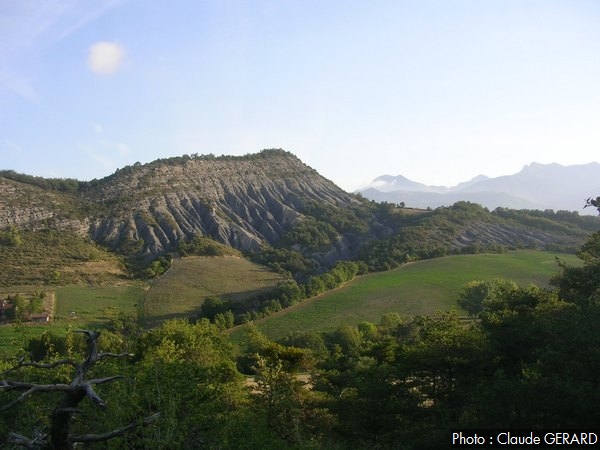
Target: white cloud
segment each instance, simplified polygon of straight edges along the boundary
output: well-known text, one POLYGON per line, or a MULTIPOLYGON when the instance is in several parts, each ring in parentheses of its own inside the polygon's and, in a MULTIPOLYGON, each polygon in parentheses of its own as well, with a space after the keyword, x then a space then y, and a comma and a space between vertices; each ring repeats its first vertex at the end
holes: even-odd
POLYGON ((87 155, 104 169, 107 170, 115 170, 118 164, 115 160, 110 157, 97 152, 91 149, 87 148, 86 147, 85 151, 87 155))
POLYGON ((129 0, 99 0, 92 2, 85 0, 45 0, 41 2, 37 0, 0 1, 0 28, 3 32, 3 39, 7 49, 11 49, 17 53, 34 46, 46 47, 64 39, 110 10, 129 0))
POLYGON ((88 157, 95 161, 104 170, 113 171, 118 167, 127 164, 127 157, 131 154, 131 149, 127 144, 119 143, 105 139, 101 139, 93 144, 79 144, 79 147, 86 153, 88 157))
POLYGON ((92 2, 85 0, 28 0, 8 1, 0 0, 0 90, 7 90, 31 102, 37 101, 38 95, 32 81, 38 78, 39 56, 49 47, 59 42, 98 18, 108 11, 130 0, 99 0, 92 2))
POLYGON ((111 75, 117 72, 120 68, 123 62, 125 54, 125 49, 119 44, 111 42, 99 42, 92 45, 89 50, 88 57, 88 66, 92 72, 98 75, 111 75))

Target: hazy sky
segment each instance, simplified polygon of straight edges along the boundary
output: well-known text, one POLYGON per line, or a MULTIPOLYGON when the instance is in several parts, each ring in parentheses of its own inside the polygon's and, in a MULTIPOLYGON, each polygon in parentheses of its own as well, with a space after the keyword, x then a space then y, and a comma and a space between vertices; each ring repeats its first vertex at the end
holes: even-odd
POLYGON ((271 147, 288 150, 346 190, 355 190, 381 174, 401 175, 426 184, 452 185, 480 174, 495 176, 517 173, 528 162, 575 164, 600 160, 600 1, 592 0, 437 0, 390 1, 318 0, 0 0, 0 168, 49 177, 101 178, 124 166, 187 153, 240 155, 271 147))

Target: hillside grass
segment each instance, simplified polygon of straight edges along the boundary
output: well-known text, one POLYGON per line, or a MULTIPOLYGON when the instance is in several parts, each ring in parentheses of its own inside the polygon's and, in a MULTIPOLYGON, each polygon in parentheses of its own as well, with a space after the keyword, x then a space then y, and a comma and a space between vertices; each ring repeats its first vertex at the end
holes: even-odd
POLYGON ((257 294, 269 291, 286 278, 280 275, 269 271, 264 267, 243 258, 230 256, 214 257, 205 257, 194 256, 175 259, 170 269, 160 278, 153 283, 146 296, 143 310, 145 322, 150 326, 160 321, 171 318, 185 316, 193 317, 197 315, 205 298, 214 296, 233 301, 241 301, 257 294))
POLYGON ((62 334, 70 327, 74 329, 88 328, 93 329, 105 328, 121 312, 141 315, 148 326, 158 325, 161 321, 171 318, 197 315, 202 302, 206 297, 215 296, 236 301, 241 301, 256 294, 270 290, 286 278, 280 275, 270 272, 266 268, 239 257, 225 256, 221 257, 187 257, 174 260, 171 269, 148 288, 147 284, 140 282, 123 282, 116 284, 97 286, 87 285, 51 286, 20 286, 0 287, 0 294, 31 293, 38 289, 54 296, 55 301, 52 322, 46 325, 26 324, 19 328, 11 324, 0 325, 0 354, 4 354, 15 348, 15 343, 23 340, 23 336, 30 337, 38 336, 45 331, 62 334))
MULTIPOLYGON (((557 272, 556 256, 570 264, 576 264, 580 261, 573 255, 534 251, 519 251, 502 254, 485 254, 454 256, 416 262, 391 271, 374 273, 358 277, 350 283, 257 322, 257 326, 271 338, 278 339, 293 331, 308 330, 324 331, 334 329, 343 324, 356 324, 362 321, 378 322, 384 314, 394 311, 409 316, 456 308, 458 290, 466 281, 499 278, 511 279, 524 286, 531 283, 545 287, 552 275, 557 272)), ((31 337, 46 331, 62 334, 68 328, 105 328, 119 312, 143 313, 150 327, 168 318, 197 315, 203 300, 210 295, 240 301, 258 293, 270 290, 285 278, 245 259, 230 256, 226 257, 188 257, 174 260, 171 270, 154 282, 149 291, 143 282, 100 286, 78 285, 57 287, 17 286, 0 288, 0 294, 29 293, 38 289, 55 295, 54 321, 47 325, 24 325, 19 332, 13 325, 0 325, 0 353, 12 346, 25 335, 31 337)), ((238 341, 244 333, 243 326, 233 331, 232 336, 238 341)))
MULTIPOLYGON (((406 316, 434 314, 437 310, 459 310, 456 304, 459 288, 469 281, 501 278, 513 280, 523 287, 532 284, 546 287, 550 278, 558 269, 555 257, 571 264, 577 264, 578 260, 574 255, 535 251, 518 251, 500 254, 485 254, 450 256, 411 263, 394 270, 363 275, 335 290, 328 292, 267 318, 256 322, 256 326, 271 339, 279 339, 293 331, 331 331, 343 324, 355 325, 363 321, 378 322, 385 313, 396 312, 406 316)), ((242 338, 245 326, 233 331, 232 336, 237 342, 242 338)))
POLYGON ((52 311, 45 307, 45 312, 53 314, 51 322, 43 325, 26 323, 19 327, 13 323, 9 323, 0 325, 0 356, 9 355, 11 351, 20 347, 19 343, 30 338, 38 336, 45 332, 62 335, 69 329, 101 329, 107 327, 112 319, 116 318, 120 312, 136 315, 141 307, 146 291, 144 283, 139 282, 120 285, 97 286, 79 285, 55 287, 25 286, 0 288, 0 295, 29 294, 35 291, 42 291, 55 300, 52 311))
POLYGON ((146 291, 142 283, 116 286, 64 286, 56 289, 56 305, 54 323, 69 323, 76 326, 84 326, 92 328, 104 327, 121 312, 128 313, 135 315, 142 306, 146 291))
POLYGON ((29 324, 23 325, 19 327, 12 324, 0 325, 0 359, 7 359, 13 357, 16 351, 22 348, 25 342, 32 338, 40 336, 45 332, 50 332, 59 335, 64 335, 68 329, 68 324, 35 325, 29 324))
POLYGON ((15 235, 15 242, 8 244, 0 244, 0 287, 6 287, 24 285, 62 285, 87 283, 97 285, 101 284, 120 283, 128 280, 129 276, 125 269, 123 258, 96 245, 88 239, 72 231, 56 231, 50 230, 30 231, 20 230, 15 235))

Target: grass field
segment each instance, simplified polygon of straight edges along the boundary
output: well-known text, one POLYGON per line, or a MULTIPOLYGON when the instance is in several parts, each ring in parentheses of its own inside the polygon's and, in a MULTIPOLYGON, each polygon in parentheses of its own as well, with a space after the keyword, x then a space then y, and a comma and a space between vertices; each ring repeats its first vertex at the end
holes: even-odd
POLYGON ((37 290, 41 290, 54 297, 55 301, 52 323, 41 325, 25 324, 18 333, 16 326, 10 324, 0 325, 0 355, 14 347, 14 342, 23 339, 23 335, 27 337, 38 336, 47 330, 57 334, 64 333, 70 325, 72 329, 79 329, 83 328, 96 329, 106 327, 113 318, 121 311, 136 313, 142 304, 145 293, 144 284, 139 283, 114 286, 73 286, 51 287, 35 287, 27 286, 12 288, 5 288, 0 290, 0 294, 28 293, 37 290))
POLYGON ((211 296, 216 296, 226 299, 242 301, 251 296, 271 289, 285 278, 279 275, 268 271, 263 267, 240 257, 226 256, 222 257, 188 257, 174 260, 171 269, 164 275, 153 283, 146 296, 144 307, 145 320, 149 325, 173 317, 179 317, 183 315, 192 316, 197 314, 204 299, 211 296))
POLYGON ((0 360, 12 356, 14 349, 22 348, 22 342, 34 337, 39 336, 45 331, 51 330, 52 333, 59 334, 65 334, 68 327, 67 323, 63 325, 51 324, 53 325, 24 325, 19 329, 12 325, 4 325, 0 326, 0 360))
POLYGON ((136 313, 143 303, 145 293, 144 284, 133 284, 131 285, 109 286, 72 286, 60 287, 56 289, 56 299, 55 322, 60 323, 66 322, 79 326, 83 325, 93 328, 104 326, 120 312, 127 312, 136 313))
MULTIPOLYGON (((294 330, 332 330, 345 323, 354 324, 364 321, 378 322, 385 313, 394 311, 406 315, 428 314, 455 307, 458 289, 466 282, 472 280, 502 278, 514 280, 523 286, 532 283, 543 286, 557 270, 554 253, 521 251, 495 255, 485 254, 447 257, 413 263, 392 271, 364 275, 340 288, 311 299, 257 323, 258 327, 272 338, 279 338, 294 330)), ((22 332, 33 337, 49 329, 60 334, 70 325, 74 328, 102 328, 121 311, 139 312, 143 308, 150 326, 169 318, 196 314, 204 298, 214 296, 242 301, 250 296, 273 287, 284 278, 267 271, 263 267, 238 257, 190 257, 175 260, 172 268, 148 289, 144 283, 101 286, 71 286, 44 288, 23 286, 0 289, 0 293, 31 292, 41 290, 54 293, 56 301, 54 323, 47 325, 25 325, 22 332)), ((12 346, 12 342, 20 337, 12 325, 1 325, 0 330, 0 351, 12 346)), ((573 265, 578 261, 574 255, 557 255, 573 265)), ((243 328, 234 331, 232 335, 237 341, 243 333, 243 328)))
MULTIPOLYGON (((252 295, 270 289, 284 279, 279 275, 269 272, 263 267, 238 257, 224 256, 226 257, 191 257, 175 260, 172 267, 165 275, 154 282, 150 289, 143 283, 122 283, 118 285, 91 286, 87 285, 78 285, 55 287, 24 286, 0 288, 0 294, 30 293, 36 290, 41 290, 54 295, 55 303, 53 322, 46 325, 25 325, 22 332, 27 336, 36 336, 45 331, 62 334, 68 327, 97 329, 105 327, 120 312, 144 313, 148 326, 157 325, 160 321, 170 318, 196 314, 204 298, 212 296, 242 301, 252 295)), ((0 353, 13 347, 13 342, 22 338, 13 325, 1 325, 0 330, 0 353)))
MULTIPOLYGON (((389 312, 397 312, 409 316, 430 314, 438 310, 447 310, 455 308, 459 289, 465 283, 471 280, 488 280, 496 278, 512 279, 524 287, 532 283, 541 286, 547 285, 550 276, 558 271, 555 256, 574 265, 578 259, 572 255, 533 251, 521 251, 501 254, 483 254, 446 257, 412 263, 395 270, 361 276, 341 287, 304 302, 292 308, 255 323, 269 338, 278 339, 293 331, 306 330, 333 330, 343 324, 356 324, 362 321, 378 322, 383 315, 389 312)), ((232 332, 234 339, 238 341, 243 332, 243 327, 232 332)))

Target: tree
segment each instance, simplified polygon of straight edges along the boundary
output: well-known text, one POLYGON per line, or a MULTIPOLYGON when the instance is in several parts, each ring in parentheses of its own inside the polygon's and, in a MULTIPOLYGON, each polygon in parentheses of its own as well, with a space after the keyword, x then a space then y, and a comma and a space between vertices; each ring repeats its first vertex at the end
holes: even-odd
POLYGON ((300 422, 303 408, 301 390, 302 383, 296 380, 294 376, 284 370, 282 361, 277 358, 267 358, 256 354, 256 366, 255 366, 257 385, 256 403, 259 411, 265 415, 265 419, 269 429, 282 439, 291 444, 300 442, 300 422))
POLYGON ((596 208, 599 212, 600 214, 600 197, 596 197, 595 199, 593 198, 589 198, 586 200, 586 204, 584 207, 584 208, 588 207, 592 207, 596 208))
POLYGON ((245 407, 248 394, 244 385, 244 378, 237 370, 233 345, 227 336, 205 318, 192 323, 183 319, 165 321, 160 327, 150 330, 139 337, 131 376, 137 380, 132 389, 130 410, 138 411, 137 416, 143 416, 154 410, 161 410, 161 421, 135 436, 125 436, 126 441, 131 438, 130 448, 175 449, 202 448, 219 448, 219 444, 225 439, 224 432, 233 433, 231 428, 224 428, 225 424, 236 420, 239 411, 245 407))
POLYGON ((488 281, 471 281, 462 286, 459 292, 458 306, 465 310, 470 315, 477 318, 484 308, 485 303, 491 304, 500 298, 504 298, 508 294, 513 293, 519 288, 515 282, 499 279, 488 281))
POLYGON ((0 391, 11 391, 22 392, 22 394, 0 408, 0 411, 4 411, 25 400, 35 393, 60 392, 62 396, 56 407, 52 411, 49 418, 49 430, 45 430, 39 433, 32 439, 16 433, 9 433, 9 439, 11 443, 29 448, 68 450, 72 449, 75 443, 86 443, 106 441, 122 435, 138 426, 147 425, 153 422, 159 417, 158 413, 145 418, 140 421, 131 423, 124 427, 100 434, 72 434, 71 429, 71 421, 74 415, 79 412, 78 406, 86 397, 99 407, 103 408, 107 405, 94 390, 94 386, 111 382, 123 377, 113 376, 86 380, 89 371, 99 362, 106 358, 121 358, 130 355, 126 353, 116 354, 112 353, 98 352, 97 343, 100 333, 86 330, 79 330, 75 331, 86 335, 87 355, 84 361, 78 363, 72 359, 63 359, 48 363, 26 362, 23 358, 19 360, 17 366, 9 371, 10 372, 22 367, 31 367, 45 369, 51 369, 62 366, 72 366, 75 370, 70 384, 63 383, 41 384, 8 380, 0 381, 0 391))
POLYGON ((472 389, 463 414, 463 426, 474 428, 583 428, 591 425, 597 416, 600 402, 600 365, 600 337, 596 331, 600 312, 597 304, 579 300, 575 286, 569 286, 568 292, 575 301, 568 301, 560 295, 559 291, 531 286, 504 295, 494 302, 485 304, 479 323, 485 338, 488 355, 486 359, 492 364, 487 374, 483 372, 475 382, 471 383, 472 389))
POLYGON ((560 262, 560 272, 552 278, 551 284, 558 288, 560 297, 565 300, 582 306, 587 305, 600 304, 600 232, 596 232, 590 236, 578 252, 578 256, 583 262, 583 266, 570 266, 560 262))

